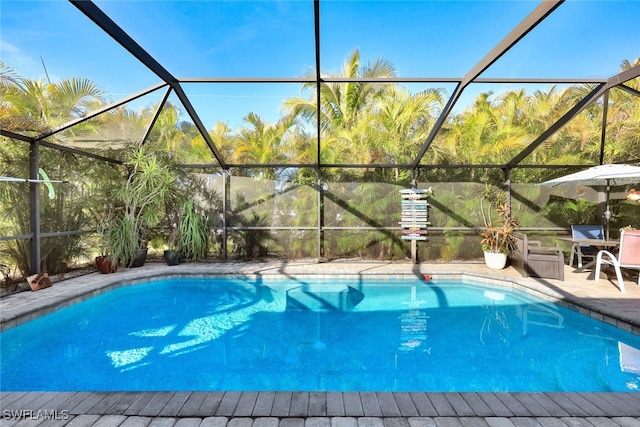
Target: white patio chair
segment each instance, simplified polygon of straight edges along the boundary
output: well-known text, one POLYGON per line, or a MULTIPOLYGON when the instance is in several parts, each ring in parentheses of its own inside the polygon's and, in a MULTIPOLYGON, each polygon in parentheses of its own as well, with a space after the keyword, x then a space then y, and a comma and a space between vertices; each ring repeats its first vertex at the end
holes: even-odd
MULTIPOLYGON (((602 264, 612 265, 614 267, 621 292, 625 292, 623 279, 620 268, 635 269, 640 270, 640 230, 622 230, 620 240, 619 252, 617 257, 607 250, 602 250, 598 252, 596 259, 595 281, 599 281, 599 278, 602 264)), ((640 272, 639 270, 638 285, 640 285, 640 272)))

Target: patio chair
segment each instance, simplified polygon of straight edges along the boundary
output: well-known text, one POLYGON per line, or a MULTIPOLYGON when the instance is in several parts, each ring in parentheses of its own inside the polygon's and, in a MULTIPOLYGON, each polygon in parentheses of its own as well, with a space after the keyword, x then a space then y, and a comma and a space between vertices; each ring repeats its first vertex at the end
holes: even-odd
MULTIPOLYGON (((617 257, 607 250, 600 250, 597 255, 596 259, 595 282, 599 281, 601 268, 601 264, 611 265, 614 267, 621 292, 625 292, 624 283, 620 268, 640 270, 640 230, 622 230, 620 240, 619 252, 617 257)), ((640 272, 639 270, 638 285, 640 285, 640 272)))
MULTIPOLYGON (((583 239, 593 239, 604 240, 604 231, 602 225, 571 225, 572 237, 574 240, 583 239)), ((582 269, 583 261, 583 257, 594 259, 597 256, 598 250, 587 245, 581 245, 574 242, 572 245, 569 263, 569 266, 573 266, 574 255, 577 257, 577 267, 582 269)))

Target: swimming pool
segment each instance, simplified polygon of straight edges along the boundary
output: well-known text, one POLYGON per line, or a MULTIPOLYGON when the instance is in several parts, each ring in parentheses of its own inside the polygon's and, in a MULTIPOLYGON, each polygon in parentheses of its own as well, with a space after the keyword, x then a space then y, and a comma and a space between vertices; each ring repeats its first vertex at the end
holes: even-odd
POLYGON ((0 333, 2 391, 34 390, 77 391, 243 390, 370 391, 637 391, 640 386, 640 337, 518 291, 466 282, 406 280, 387 282, 372 280, 260 280, 233 278, 185 278, 162 280, 120 288, 0 333))

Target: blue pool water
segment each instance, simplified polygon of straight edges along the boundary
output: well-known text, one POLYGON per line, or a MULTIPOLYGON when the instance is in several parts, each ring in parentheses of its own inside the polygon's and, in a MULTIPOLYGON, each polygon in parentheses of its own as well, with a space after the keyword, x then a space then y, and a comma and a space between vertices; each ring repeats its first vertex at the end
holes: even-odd
POLYGON ((1 352, 0 388, 4 391, 162 390, 451 391, 637 391, 640 386, 640 337, 522 293, 465 283, 444 281, 397 280, 392 282, 362 281, 255 281, 239 279, 170 279, 120 288, 3 332, 0 336, 1 352))

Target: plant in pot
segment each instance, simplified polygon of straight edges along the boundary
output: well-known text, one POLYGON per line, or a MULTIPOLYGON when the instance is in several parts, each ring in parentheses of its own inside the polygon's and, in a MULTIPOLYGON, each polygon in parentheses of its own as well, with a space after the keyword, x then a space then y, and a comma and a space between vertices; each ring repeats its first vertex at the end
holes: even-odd
POLYGON ((177 265, 181 263, 182 255, 178 248, 179 239, 178 232, 176 224, 172 224, 169 231, 167 238, 168 249, 164 250, 164 258, 167 265, 177 265))
POLYGON ((489 268, 496 269, 503 269, 506 265, 508 255, 515 247, 516 240, 514 235, 518 226, 517 221, 511 218, 509 206, 506 200, 506 194, 490 185, 486 185, 484 193, 480 199, 480 209, 485 227, 481 232, 482 239, 481 242, 486 264, 489 268))
POLYGON ((128 170, 128 176, 125 182, 115 191, 114 200, 117 206, 114 210, 114 214, 109 231, 110 252, 115 258, 123 261, 126 267, 142 266, 146 258, 146 247, 149 236, 154 227, 157 227, 165 216, 165 202, 168 193, 172 191, 177 175, 175 163, 166 154, 152 151, 144 146, 140 146, 130 151, 128 158, 125 162, 128 170))
POLYGON ((98 224, 96 228, 98 234, 100 253, 101 254, 95 257, 95 262, 99 272, 104 274, 114 273, 117 269, 119 261, 108 252, 111 247, 111 243, 109 239, 111 238, 110 229, 111 231, 111 225, 109 221, 112 215, 108 214, 106 216, 98 217, 98 224))
POLYGON ((170 265, 184 261, 200 261, 205 260, 209 252, 211 239, 212 219, 218 216, 219 211, 216 207, 217 203, 217 192, 208 188, 206 181, 201 180, 196 174, 190 174, 178 169, 178 176, 176 185, 167 196, 165 203, 165 236, 166 242, 165 261, 170 265))
POLYGON ((200 261, 206 259, 209 249, 209 241, 211 229, 208 218, 202 210, 191 200, 186 200, 183 204, 177 228, 178 242, 178 246, 183 259, 190 261, 200 261))

